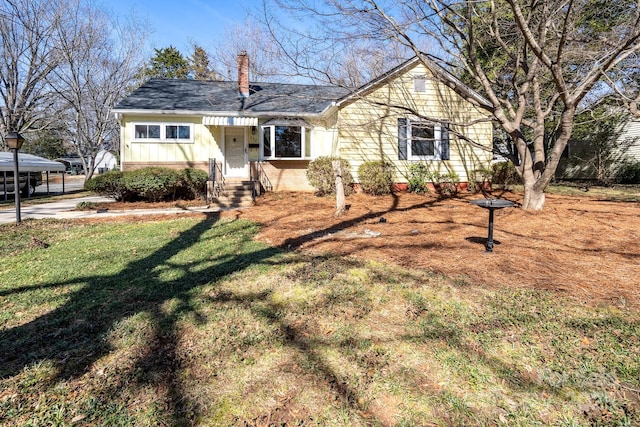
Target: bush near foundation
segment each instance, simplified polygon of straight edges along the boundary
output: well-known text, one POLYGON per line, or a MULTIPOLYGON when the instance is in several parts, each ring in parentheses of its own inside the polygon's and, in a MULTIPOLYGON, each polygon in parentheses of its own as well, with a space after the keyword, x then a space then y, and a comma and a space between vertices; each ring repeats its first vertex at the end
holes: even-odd
POLYGON ((360 184, 363 190, 367 194, 376 195, 391 194, 393 187, 393 173, 391 164, 383 161, 372 161, 361 164, 358 170, 358 175, 360 184))
POLYGON ((332 165, 333 160, 340 160, 342 172, 342 179, 345 195, 349 195, 352 191, 353 178, 350 172, 350 165, 348 161, 337 157, 321 156, 309 163, 306 174, 310 184, 317 190, 317 194, 321 196, 335 194, 336 190, 335 183, 335 178, 332 165))
POLYGON ((512 185, 519 184, 521 180, 516 170, 516 166, 510 161, 505 162, 499 162, 492 165, 493 174, 491 178, 492 184, 500 186, 505 189, 512 185))
POLYGON ((408 190, 413 193, 429 193, 429 188, 426 182, 430 179, 428 167, 423 163, 412 163, 409 167, 408 190))
POLYGON ((179 182, 176 197, 179 199, 189 200, 198 199, 202 199, 206 197, 206 183, 208 179, 208 174, 202 170, 189 168, 178 171, 179 175, 179 182))
POLYGON ((117 201, 122 201, 128 199, 129 195, 124 181, 123 172, 117 170, 113 170, 100 175, 95 175, 85 183, 84 188, 104 196, 113 198, 117 201))
POLYGON ((430 178, 433 184, 437 194, 444 197, 452 197, 458 194, 460 179, 458 174, 454 172, 440 173, 435 171, 430 173, 430 178))
POLYGON ((163 200, 194 199, 202 197, 206 194, 206 182, 208 178, 206 172, 193 169, 174 170, 170 168, 154 167, 149 167, 142 169, 124 172, 118 171, 112 171, 91 178, 85 185, 86 189, 108 197, 112 197, 117 201, 145 200, 155 202, 163 200))
POLYGON ((131 193, 136 195, 145 200, 153 202, 175 199, 176 192, 180 178, 177 171, 169 168, 151 167, 130 171, 124 173, 125 186, 131 193))
POLYGON ((626 161, 617 171, 615 177, 617 182, 621 184, 640 184, 640 161, 626 161))

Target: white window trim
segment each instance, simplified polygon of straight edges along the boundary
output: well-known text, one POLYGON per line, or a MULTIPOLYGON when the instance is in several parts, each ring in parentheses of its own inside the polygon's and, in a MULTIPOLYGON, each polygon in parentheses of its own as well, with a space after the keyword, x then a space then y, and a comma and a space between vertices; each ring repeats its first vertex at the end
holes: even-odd
POLYGON ((187 143, 194 143, 194 123, 174 122, 132 122, 133 130, 133 135, 132 142, 137 143, 187 143), (160 126, 160 138, 136 138, 135 133, 135 129, 136 125, 156 126, 160 126), (189 126, 189 138, 166 138, 166 126, 189 126))
POLYGON ((442 156, 442 125, 419 121, 420 120, 409 120, 406 128, 407 130, 407 156, 408 160, 441 160, 442 156), (413 155, 412 150, 412 128, 413 124, 432 125, 434 128, 434 156, 417 155, 413 155))
MULTIPOLYGON (((259 145, 259 160, 308 160, 312 159, 311 153, 306 153, 306 144, 307 130, 311 135, 311 129, 304 126, 295 126, 300 128, 301 134, 301 157, 279 157, 275 156, 275 126, 289 126, 287 125, 270 125, 263 126, 265 125, 260 126, 259 145), (264 155, 264 133, 266 128, 270 128, 271 156, 266 158, 264 155)), ((311 146, 309 150, 313 150, 311 146)))

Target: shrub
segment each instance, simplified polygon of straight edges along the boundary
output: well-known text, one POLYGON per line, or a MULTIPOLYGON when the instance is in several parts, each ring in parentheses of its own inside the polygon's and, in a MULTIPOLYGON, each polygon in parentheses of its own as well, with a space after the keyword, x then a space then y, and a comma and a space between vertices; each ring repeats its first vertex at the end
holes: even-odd
POLYGON ((484 167, 472 171, 471 176, 471 182, 469 182, 470 190, 475 192, 484 190, 491 187, 493 180, 494 171, 492 167, 484 167))
POLYGON ((624 184, 640 184, 640 161, 625 161, 617 171, 615 177, 617 183, 624 184))
POLYGON ((491 180, 492 183, 500 185, 504 188, 506 188, 510 185, 515 184, 520 182, 520 178, 516 170, 515 165, 509 161, 505 162, 493 163, 492 168, 493 172, 491 180))
POLYGON ((171 168, 149 167, 128 172, 124 176, 125 185, 128 192, 132 193, 144 199, 154 202, 169 198, 175 198, 176 191, 180 180, 179 172, 171 168))
POLYGON ((131 196, 126 187, 123 172, 116 170, 99 175, 94 176, 85 183, 85 189, 91 191, 95 192, 101 195, 114 198, 117 201, 125 200, 131 196))
POLYGON ((437 172, 433 172, 429 174, 430 178, 433 183, 437 193, 440 195, 448 197, 456 195, 458 191, 460 180, 458 174, 454 172, 442 173, 437 172))
POLYGON ((76 206, 76 210, 83 211, 91 210, 95 210, 98 205, 98 203, 94 202, 85 201, 78 203, 76 206))
POLYGON ((340 159, 342 172, 342 179, 345 195, 350 194, 352 190, 353 178, 350 172, 350 165, 348 161, 340 158, 327 156, 322 156, 310 162, 306 172, 307 177, 310 183, 317 191, 317 195, 324 195, 335 194, 336 190, 335 185, 335 179, 332 165, 332 161, 340 159))
POLYGON ((427 185, 427 182, 429 178, 429 172, 427 166, 423 163, 412 163, 409 168, 408 190, 413 193, 428 193, 429 189, 427 185))
POLYGON ((206 183, 208 179, 208 174, 204 171, 197 169, 189 168, 178 171, 179 178, 178 185, 176 192, 176 197, 187 200, 202 198, 206 195, 206 183))
POLYGON ((389 194, 392 192, 393 180, 393 175, 391 167, 391 164, 383 161, 370 161, 360 165, 358 172, 359 181, 365 193, 375 195, 389 194))

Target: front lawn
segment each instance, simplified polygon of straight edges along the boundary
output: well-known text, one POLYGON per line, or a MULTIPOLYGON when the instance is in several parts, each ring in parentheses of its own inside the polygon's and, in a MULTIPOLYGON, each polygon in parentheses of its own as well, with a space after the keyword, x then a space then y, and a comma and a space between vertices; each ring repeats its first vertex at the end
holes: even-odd
POLYGON ((274 249, 253 239, 259 226, 247 220, 211 218, 184 218, 155 221, 90 223, 53 221, 26 221, 20 225, 0 225, 0 425, 178 425, 245 426, 340 425, 420 426, 431 425, 640 425, 640 314, 635 306, 598 304, 588 305, 554 292, 511 286, 480 286, 470 277, 462 280, 363 258, 274 249))

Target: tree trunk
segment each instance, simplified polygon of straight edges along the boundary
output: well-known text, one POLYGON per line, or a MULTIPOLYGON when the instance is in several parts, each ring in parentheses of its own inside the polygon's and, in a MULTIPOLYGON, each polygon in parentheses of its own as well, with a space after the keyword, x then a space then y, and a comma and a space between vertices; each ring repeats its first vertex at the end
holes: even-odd
POLYGON ((546 185, 542 185, 543 181, 543 177, 540 176, 542 171, 536 168, 532 157, 526 146, 520 153, 523 153, 522 172, 521 178, 523 183, 524 192, 522 208, 526 210, 540 210, 544 207, 545 199, 544 189, 546 188, 546 185))
POLYGON ((346 210, 344 190, 342 178, 341 161, 339 160, 332 160, 332 167, 334 172, 336 191, 336 207, 335 216, 338 217, 344 214, 345 210, 346 210))
POLYGON ((544 189, 540 189, 535 186, 536 185, 530 186, 525 185, 524 192, 524 197, 523 201, 522 208, 526 210, 541 210, 544 206, 545 200, 545 196, 544 189))

